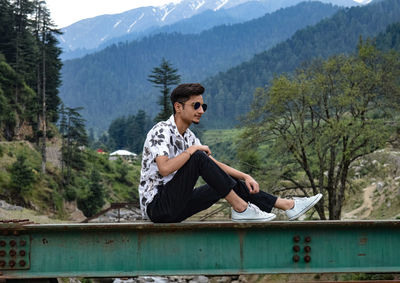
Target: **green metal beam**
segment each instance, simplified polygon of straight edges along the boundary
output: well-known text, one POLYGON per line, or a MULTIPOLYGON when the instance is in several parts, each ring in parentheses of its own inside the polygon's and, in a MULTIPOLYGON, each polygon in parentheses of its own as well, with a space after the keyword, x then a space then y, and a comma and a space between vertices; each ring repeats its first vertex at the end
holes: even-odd
POLYGON ((39 225, 0 224, 0 279, 20 278, 83 277, 124 277, 140 275, 182 275, 199 274, 208 275, 270 273, 320 273, 343 272, 400 272, 400 221, 332 221, 278 222, 264 223, 202 222, 197 223, 189 222, 174 224, 137 223, 133 224, 67 224, 39 225), (15 262, 12 267, 9 262, 15 262), (10 254, 11 249, 16 252, 10 254))

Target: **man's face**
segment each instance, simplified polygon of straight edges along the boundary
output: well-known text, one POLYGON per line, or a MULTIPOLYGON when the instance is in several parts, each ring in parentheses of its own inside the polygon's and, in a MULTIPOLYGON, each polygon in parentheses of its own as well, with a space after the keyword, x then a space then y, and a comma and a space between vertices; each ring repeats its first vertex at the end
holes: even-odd
POLYGON ((179 113, 183 121, 184 121, 189 124, 193 123, 198 124, 200 121, 201 116, 204 114, 203 104, 204 104, 202 95, 193 95, 195 96, 191 96, 189 100, 183 103, 182 107, 179 113), (195 107, 201 105, 196 110, 195 107))

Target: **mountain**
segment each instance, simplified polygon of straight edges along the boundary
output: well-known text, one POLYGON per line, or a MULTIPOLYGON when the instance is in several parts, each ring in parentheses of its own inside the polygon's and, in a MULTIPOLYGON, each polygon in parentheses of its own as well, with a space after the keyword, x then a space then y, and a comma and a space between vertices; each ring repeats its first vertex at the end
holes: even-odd
MULTIPOLYGON (((184 0, 175 4, 173 3, 159 7, 143 7, 131 10, 123 13, 112 15, 104 15, 80 21, 62 29, 63 35, 59 36, 60 46, 64 51, 62 55, 62 60, 77 58, 99 50, 114 43, 129 41, 141 38, 148 35, 165 32, 198 33, 218 25, 227 24, 233 24, 248 21, 283 8, 296 5, 305 0, 184 0)), ((359 4, 352 0, 321 0, 321 2, 342 6, 352 6, 359 4)))
POLYGON ((169 33, 178 32, 184 34, 199 33, 203 31, 219 25, 240 23, 255 18, 260 17, 266 13, 266 10, 264 6, 258 2, 248 2, 249 5, 244 4, 239 6, 243 8, 243 13, 247 16, 243 17, 238 16, 235 12, 236 8, 226 9, 222 9, 217 11, 207 10, 201 13, 195 15, 190 18, 184 19, 170 25, 166 25, 161 27, 155 26, 150 27, 143 31, 139 32, 130 32, 120 36, 111 37, 107 40, 104 40, 99 44, 92 42, 92 45, 96 45, 96 48, 89 49, 82 47, 72 50, 64 50, 62 57, 63 60, 67 60, 82 57, 87 54, 93 53, 101 50, 113 44, 117 44, 120 42, 127 42, 139 39, 145 36, 154 35, 160 33, 169 33), (232 13, 229 12, 233 9, 232 13))
POLYGON ((178 21, 192 16, 207 10, 212 10, 216 11, 227 5, 233 6, 249 0, 184 0, 177 3, 172 3, 157 7, 150 6, 133 9, 119 14, 98 16, 93 18, 82 20, 67 27, 62 30, 64 34, 60 37, 61 47, 65 50, 72 50, 80 48, 84 48, 88 49, 96 47, 107 39, 131 33, 139 34, 150 28, 171 24, 178 21))
POLYGON ((400 51, 400 22, 397 23, 389 26, 388 26, 385 32, 379 34, 376 39, 376 44, 379 49, 382 50, 386 51, 392 49, 399 51, 400 51))
POLYGON ((325 58, 337 54, 354 52, 360 37, 364 38, 373 37, 385 29, 388 25, 400 21, 400 1, 396 0, 376 1, 364 7, 355 7, 339 11, 332 17, 324 20, 314 26, 297 31, 290 39, 277 45, 273 48, 257 55, 249 61, 218 75, 207 79, 203 83, 206 88, 205 100, 210 106, 204 117, 208 126, 215 127, 230 127, 237 124, 238 117, 249 111, 255 88, 266 86, 273 77, 284 72, 291 72, 303 63, 316 58, 325 58))
POLYGON ((122 43, 108 47, 100 52, 88 55, 80 59, 65 61, 62 72, 63 78, 63 84, 60 90, 60 95, 65 103, 70 107, 82 106, 86 109, 81 113, 88 121, 89 127, 106 128, 112 120, 119 116, 136 113, 138 109, 143 109, 153 117, 158 111, 157 99, 158 91, 146 80, 153 68, 159 65, 163 57, 170 61, 182 76, 182 81, 199 81, 223 71, 252 58, 253 55, 269 48, 293 35, 297 30, 316 23, 322 19, 335 13, 340 8, 317 2, 304 2, 296 6, 283 9, 248 22, 229 26, 219 26, 198 34, 183 35, 178 33, 168 34, 160 34, 128 43, 122 43))

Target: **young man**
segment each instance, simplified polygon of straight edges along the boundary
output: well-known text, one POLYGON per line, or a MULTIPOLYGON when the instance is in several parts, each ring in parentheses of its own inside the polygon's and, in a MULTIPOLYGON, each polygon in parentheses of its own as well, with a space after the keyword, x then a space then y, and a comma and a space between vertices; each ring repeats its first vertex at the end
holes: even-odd
POLYGON ((299 198, 294 200, 278 198, 259 190, 259 185, 251 176, 218 161, 212 157, 209 147, 200 143, 189 127, 193 123, 197 124, 208 107, 203 101, 204 88, 199 84, 181 84, 173 90, 171 97, 174 113, 167 121, 159 122, 149 131, 144 146, 139 191, 142 216, 156 223, 167 223, 180 222, 197 213, 209 207, 220 199, 225 198, 231 207, 233 221, 269 221, 275 218, 275 214, 269 213, 273 207, 285 210, 289 220, 294 220, 302 215, 319 201, 322 195, 318 194, 309 198, 299 198), (200 175, 207 184, 198 188, 194 187, 200 175))

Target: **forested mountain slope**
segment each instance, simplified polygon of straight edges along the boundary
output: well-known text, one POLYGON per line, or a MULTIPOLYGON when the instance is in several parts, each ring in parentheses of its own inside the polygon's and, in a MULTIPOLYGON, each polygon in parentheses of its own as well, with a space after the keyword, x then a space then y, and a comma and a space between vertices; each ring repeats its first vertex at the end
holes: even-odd
MULTIPOLYGON (((241 23, 257 18, 280 9, 296 5, 305 0, 190 0, 184 0, 177 3, 171 3, 157 7, 141 7, 118 14, 108 15, 102 15, 92 18, 82 20, 62 29, 63 34, 59 36, 60 46, 63 50, 62 60, 77 58, 99 51, 114 43, 137 40, 147 36, 164 32, 176 32, 189 34, 198 33, 219 25, 241 23)), ((359 5, 363 5, 353 0, 318 0, 322 2, 345 7, 359 5)))
POLYGON ((88 126, 103 129, 107 128, 111 120, 122 115, 133 114, 140 109, 145 109, 152 117, 159 110, 156 101, 159 92, 147 81, 147 77, 155 66, 159 65, 163 57, 170 61, 182 76, 182 82, 199 81, 251 58, 255 54, 264 50, 288 38, 298 29, 316 23, 322 19, 335 13, 340 8, 317 2, 305 2, 293 7, 283 9, 255 20, 240 24, 216 27, 197 35, 165 34, 160 34, 137 41, 112 46, 100 52, 78 59, 64 62, 63 72, 63 84, 61 88, 61 96, 66 105, 73 107, 82 106, 86 109, 81 113, 88 121, 88 126))
POLYGON ((360 38, 375 37, 379 32, 384 31, 387 26, 400 20, 400 0, 384 0, 362 7, 355 7, 339 11, 332 17, 322 21, 316 25, 296 32, 293 37, 269 50, 257 55, 253 59, 227 71, 204 81, 207 93, 205 100, 210 106, 208 112, 205 116, 207 126, 218 127, 230 127, 237 123, 237 118, 249 111, 255 88, 266 86, 273 76, 285 72, 290 72, 303 63, 314 58, 324 58, 336 54, 354 52, 360 38))
POLYGON ((395 50, 400 51, 400 22, 397 23, 389 26, 388 26, 385 32, 378 35, 376 39, 376 44, 379 49, 385 51, 390 49, 394 49, 395 50))

